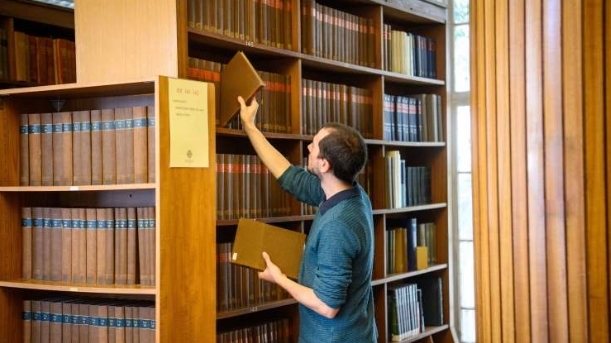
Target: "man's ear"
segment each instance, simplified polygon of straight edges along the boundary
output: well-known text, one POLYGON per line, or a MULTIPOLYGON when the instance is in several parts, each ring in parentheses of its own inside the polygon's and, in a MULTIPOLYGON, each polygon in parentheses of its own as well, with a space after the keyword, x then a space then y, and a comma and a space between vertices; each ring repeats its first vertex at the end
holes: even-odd
POLYGON ((327 172, 329 172, 331 170, 331 166, 330 162, 326 159, 325 158, 321 158, 320 161, 320 171, 324 173, 327 172))

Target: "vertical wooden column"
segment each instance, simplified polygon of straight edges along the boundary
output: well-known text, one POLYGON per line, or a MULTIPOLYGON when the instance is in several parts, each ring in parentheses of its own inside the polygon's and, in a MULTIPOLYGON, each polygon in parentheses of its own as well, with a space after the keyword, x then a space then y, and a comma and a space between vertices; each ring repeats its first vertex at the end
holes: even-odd
POLYGON ((475 235, 477 338, 481 342, 609 342, 611 286, 610 255, 611 170, 611 5, 602 0, 472 0, 471 5, 471 32, 474 229, 475 235))

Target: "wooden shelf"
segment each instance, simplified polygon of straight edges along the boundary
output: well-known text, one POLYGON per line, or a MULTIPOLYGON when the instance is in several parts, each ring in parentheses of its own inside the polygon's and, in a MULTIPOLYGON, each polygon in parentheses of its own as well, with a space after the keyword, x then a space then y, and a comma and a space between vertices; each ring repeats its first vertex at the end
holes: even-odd
POLYGON ((76 284, 68 284, 60 282, 33 280, 17 280, 15 281, 0 281, 0 287, 12 288, 26 290, 53 291, 71 293, 111 294, 132 295, 149 295, 153 296, 157 294, 156 286, 135 285, 131 286, 123 285, 98 285, 76 284))
POLYGON ((92 185, 70 186, 27 186, 5 187, 0 187, 0 192, 68 192, 91 191, 107 191, 130 190, 138 190, 155 189, 155 184, 149 183, 144 184, 131 184, 109 185, 92 185))
POLYGON ((224 319, 237 317, 257 312, 264 311, 281 307, 298 304, 294 299, 284 299, 286 300, 275 301, 255 306, 238 309, 233 310, 220 312, 217 315, 217 319, 224 319))

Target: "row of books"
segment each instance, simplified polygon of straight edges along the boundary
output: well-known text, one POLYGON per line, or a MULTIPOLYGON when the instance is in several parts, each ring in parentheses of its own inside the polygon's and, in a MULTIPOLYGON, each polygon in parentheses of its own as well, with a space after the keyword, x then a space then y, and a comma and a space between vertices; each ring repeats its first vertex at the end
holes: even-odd
POLYGON ((153 106, 137 106, 133 107, 38 113, 25 113, 20 115, 20 186, 49 186, 119 184, 154 182, 155 176, 154 160, 155 156, 155 111, 153 106))
POLYGON ((212 32, 243 40, 285 49, 292 50, 292 2, 288 0, 245 0, 241 1, 231 0, 189 0, 187 3, 188 25, 193 28, 212 32))
POLYGON ((388 286, 388 316, 389 320, 391 341, 396 342, 402 341, 419 334, 424 331, 425 324, 424 323, 422 297, 422 292, 414 282, 410 284, 392 284, 388 286))
POLYGON ((217 335, 217 343, 231 343, 254 342, 285 343, 293 342, 294 340, 290 323, 289 318, 280 318, 271 320, 258 324, 226 331, 220 331, 217 335))
POLYGON ((338 84, 307 79, 302 79, 302 120, 301 133, 305 135, 315 135, 323 125, 329 122, 339 122, 350 126, 356 129, 362 134, 364 138, 373 138, 372 126, 373 110, 373 99, 372 92, 367 89, 342 84, 338 84))
POLYGON ((59 281, 66 283, 97 285, 131 285, 136 284, 155 285, 155 244, 156 224, 154 207, 102 208, 22 207, 23 260, 22 277, 27 280, 32 279, 36 280, 59 281))
POLYGON ((72 83, 76 82, 76 50, 74 42, 63 38, 40 37, 31 35, 18 31, 14 31, 13 36, 15 49, 13 55, 16 65, 16 69, 15 80, 31 82, 42 85, 68 83, 72 83))
POLYGON ((436 94, 418 94, 407 96, 403 96, 388 94, 384 94, 383 101, 383 109, 384 127, 383 136, 384 140, 412 142, 438 142, 442 141, 443 133, 443 126, 441 97, 436 94))
POLYGON ((2 27, 0 27, 0 80, 6 79, 10 79, 10 73, 8 49, 8 42, 7 31, 2 27))
POLYGON ((125 301, 110 299, 56 297, 56 298, 29 299, 23 301, 23 308, 22 317, 24 342, 41 343, 82 342, 94 342, 98 343, 113 342, 140 342, 147 343, 155 341, 155 332, 156 324, 154 303, 145 301, 125 301))
MULTIPOLYGON (((266 83, 260 93, 256 96, 259 103, 259 108, 258 113, 255 119, 257 125, 261 130, 266 132, 285 133, 291 132, 291 111, 290 107, 291 89, 291 79, 290 75, 281 74, 263 71, 258 71, 259 76, 266 83)), ((221 102, 219 89, 220 91, 221 72, 226 64, 190 57, 189 60, 189 78, 196 80, 214 83, 217 90, 217 103, 221 102)), ((228 124, 228 128, 241 129, 241 123, 238 116, 228 124)), ((220 122, 220 106, 217 105, 216 120, 218 126, 220 122)), ((231 101, 238 101, 234 99, 231 101)))
POLYGON ((225 311, 256 306, 270 302, 289 298, 288 293, 278 285, 259 279, 256 270, 239 265, 230 262, 233 246, 233 242, 217 243, 217 246, 217 309, 219 311, 225 311))
POLYGON ((373 19, 362 17, 320 4, 313 0, 302 0, 301 19, 302 17, 301 44, 302 52, 311 55, 353 64, 371 67, 375 67, 375 29, 373 19))
POLYGON ((400 150, 391 150, 386 152, 384 159, 385 160, 386 180, 386 200, 387 208, 404 208, 404 207, 430 204, 432 200, 431 191, 431 168, 426 166, 406 166, 406 160, 401 158, 400 150))
POLYGON ((444 324, 443 311, 443 293, 442 278, 433 276, 425 276, 425 277, 417 279, 415 283, 408 283, 390 284, 388 287, 388 307, 389 329, 391 341, 402 341, 419 334, 424 331, 425 327, 436 326, 440 326, 444 324))
POLYGON ((436 62, 437 44, 435 39, 404 31, 392 29, 390 24, 383 24, 383 46, 385 59, 384 64, 385 70, 413 76, 428 78, 437 78, 436 62))
POLYGON ((289 195, 281 189, 279 184, 274 177, 256 155, 221 154, 217 154, 217 219, 230 219, 284 216, 290 214, 290 206, 289 195))
POLYGON ((418 270, 418 264, 427 266, 436 264, 436 244, 435 239, 436 235, 436 231, 435 223, 431 222, 423 223, 418 223, 417 217, 398 220, 389 220, 386 235, 386 243, 387 273, 392 274, 418 270), (417 247, 426 247, 428 253, 424 262, 418 260, 417 247))

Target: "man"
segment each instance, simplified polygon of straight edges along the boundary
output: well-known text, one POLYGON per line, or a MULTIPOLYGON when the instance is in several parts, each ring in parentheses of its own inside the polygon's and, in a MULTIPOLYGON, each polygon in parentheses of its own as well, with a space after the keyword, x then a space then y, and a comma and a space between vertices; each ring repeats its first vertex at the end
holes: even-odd
POLYGON ((374 307, 371 283, 373 263, 373 218, 370 200, 364 190, 356 182, 356 176, 366 163, 367 149, 362 136, 352 128, 341 124, 328 124, 319 131, 308 146, 308 170, 294 166, 277 150, 267 140, 254 123, 258 105, 256 99, 247 107, 242 97, 237 97, 241 107, 240 116, 244 129, 260 159, 278 180, 282 188, 301 201, 319 208, 311 227, 304 250, 298 283, 286 277, 264 251, 263 256, 268 267, 258 274, 260 278, 277 284, 287 291, 299 304, 300 322, 299 343, 329 343, 333 342, 352 343, 372 343, 377 341, 377 331, 374 318, 374 307))

